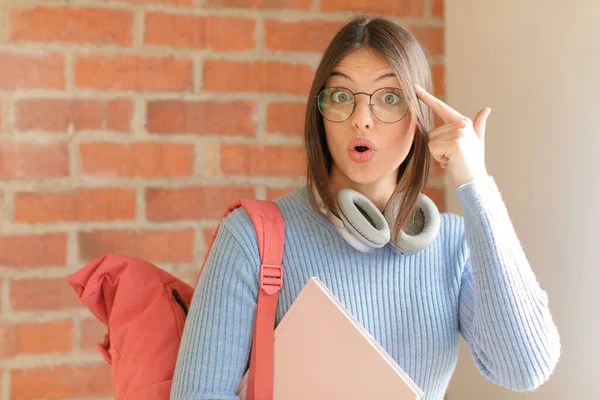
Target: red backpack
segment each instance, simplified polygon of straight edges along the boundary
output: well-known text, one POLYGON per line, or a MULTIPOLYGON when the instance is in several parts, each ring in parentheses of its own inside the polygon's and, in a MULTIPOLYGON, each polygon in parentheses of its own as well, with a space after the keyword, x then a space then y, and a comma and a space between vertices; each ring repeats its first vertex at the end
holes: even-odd
MULTIPOLYGON (((108 330, 103 343, 98 343, 98 348, 111 367, 113 391, 115 400, 169 400, 177 355, 188 310, 193 294, 193 288, 156 266, 138 258, 107 254, 91 262, 75 273, 67 277, 67 281, 75 290, 80 298, 98 319, 107 325, 108 330)), ((257 301, 256 319, 253 337, 247 395, 246 400, 273 399, 273 333, 278 294, 282 286, 282 261, 284 241, 284 221, 276 203, 261 200, 241 199, 228 207, 222 218, 241 205, 251 218, 256 231, 261 261, 260 272, 260 288, 257 301)), ((204 266, 220 225, 215 231, 203 262, 204 266)))

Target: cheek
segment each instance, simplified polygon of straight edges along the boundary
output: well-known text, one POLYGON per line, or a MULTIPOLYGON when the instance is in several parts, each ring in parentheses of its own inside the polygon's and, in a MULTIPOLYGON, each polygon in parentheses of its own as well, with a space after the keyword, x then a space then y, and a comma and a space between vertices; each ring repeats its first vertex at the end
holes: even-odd
POLYGON ((331 155, 338 153, 341 145, 342 147, 341 139, 343 136, 340 131, 342 130, 341 124, 337 124, 327 121, 324 122, 326 141, 331 155))
POLYGON ((400 156, 405 155, 409 150, 412 144, 414 138, 415 132, 415 127, 408 122, 395 127, 390 126, 390 129, 387 135, 384 135, 387 139, 385 146, 391 150, 395 155, 400 156))

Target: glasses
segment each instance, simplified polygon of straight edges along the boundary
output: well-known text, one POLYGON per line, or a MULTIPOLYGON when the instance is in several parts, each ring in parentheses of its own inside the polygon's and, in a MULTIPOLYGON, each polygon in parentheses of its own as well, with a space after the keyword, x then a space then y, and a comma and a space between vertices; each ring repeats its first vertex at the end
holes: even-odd
POLYGON ((386 87, 378 89, 372 93, 358 92, 355 93, 344 87, 331 87, 323 90, 316 96, 319 110, 325 119, 337 123, 345 121, 353 114, 356 104, 356 95, 363 94, 369 96, 369 103, 371 111, 376 118, 382 122, 387 123, 394 123, 400 121, 407 113, 408 109, 408 105, 401 89, 390 87, 386 87))

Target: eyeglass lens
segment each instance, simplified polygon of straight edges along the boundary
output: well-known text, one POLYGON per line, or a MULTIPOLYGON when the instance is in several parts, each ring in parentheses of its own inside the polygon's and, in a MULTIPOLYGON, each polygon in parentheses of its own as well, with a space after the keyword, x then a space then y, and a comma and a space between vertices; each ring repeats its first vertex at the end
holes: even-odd
MULTIPOLYGON (((325 88, 318 96, 318 107, 323 116, 327 119, 333 122, 342 122, 350 117, 354 109, 356 103, 354 94, 348 89, 341 87, 325 88)), ((375 117, 384 122, 390 123, 398 121, 403 118, 409 108, 401 90, 396 88, 381 88, 372 93, 370 107, 375 117)))

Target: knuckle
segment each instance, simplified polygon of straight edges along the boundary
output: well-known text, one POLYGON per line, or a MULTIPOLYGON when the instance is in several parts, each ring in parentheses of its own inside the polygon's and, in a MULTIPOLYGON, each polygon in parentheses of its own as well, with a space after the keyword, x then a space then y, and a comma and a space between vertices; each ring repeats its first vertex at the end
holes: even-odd
POLYGON ((465 129, 467 128, 469 124, 468 123, 465 119, 458 121, 456 124, 458 130, 465 129))
POLYGON ((453 140, 451 141, 450 146, 455 150, 461 147, 462 139, 462 137, 460 136, 455 136, 453 140))

